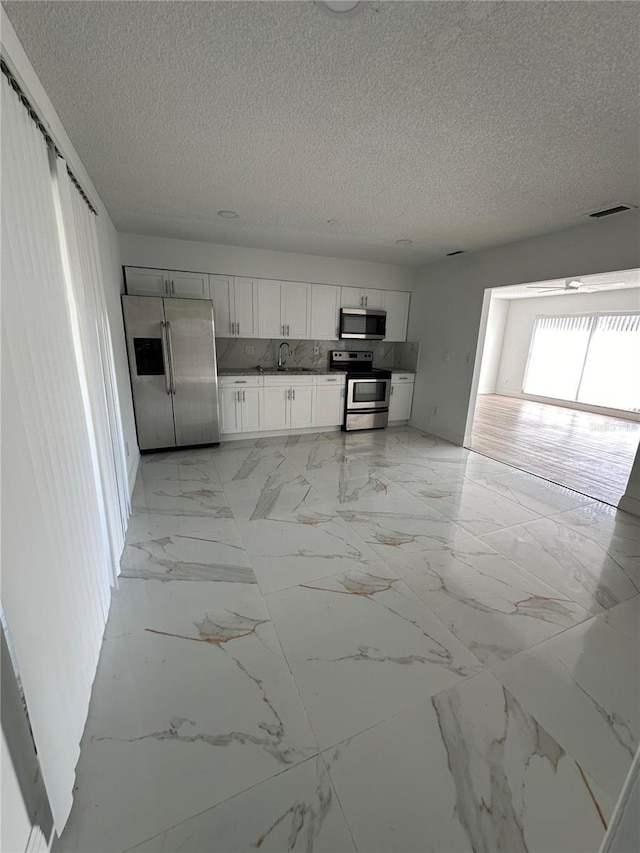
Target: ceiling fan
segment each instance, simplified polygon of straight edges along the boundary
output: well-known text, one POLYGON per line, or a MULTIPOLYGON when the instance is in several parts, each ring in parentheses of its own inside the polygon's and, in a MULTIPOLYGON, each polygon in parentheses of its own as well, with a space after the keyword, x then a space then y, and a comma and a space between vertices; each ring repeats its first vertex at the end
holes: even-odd
POLYGON ((541 292, 545 291, 550 292, 567 292, 567 293, 580 291, 585 292, 593 292, 599 288, 603 288, 611 287, 609 283, 595 284, 585 284, 579 279, 570 278, 565 280, 564 284, 559 286, 545 287, 540 287, 537 285, 528 285, 527 287, 531 289, 535 289, 541 292))

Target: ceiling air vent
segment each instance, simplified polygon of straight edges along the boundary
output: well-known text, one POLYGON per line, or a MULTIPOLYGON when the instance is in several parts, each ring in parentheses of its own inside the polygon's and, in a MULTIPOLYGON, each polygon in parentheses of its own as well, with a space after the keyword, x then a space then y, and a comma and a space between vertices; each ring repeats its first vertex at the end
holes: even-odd
POLYGON ((447 253, 446 252, 446 256, 450 257, 464 253, 464 250, 455 250, 455 251, 447 253))
POLYGON ((608 216, 632 209, 636 205, 624 204, 619 204, 587 214, 590 218, 600 218, 608 216))

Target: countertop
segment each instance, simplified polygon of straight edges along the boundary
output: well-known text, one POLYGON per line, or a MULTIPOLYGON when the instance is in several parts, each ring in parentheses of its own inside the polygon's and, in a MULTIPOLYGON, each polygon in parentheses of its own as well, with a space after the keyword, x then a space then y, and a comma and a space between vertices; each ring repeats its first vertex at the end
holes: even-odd
POLYGON ((260 370, 256 368, 240 368, 236 369, 228 368, 223 368, 218 370, 218 376, 251 375, 259 376, 262 375, 328 375, 339 372, 347 372, 323 368, 314 369, 291 367, 283 371, 276 368, 264 368, 260 370))

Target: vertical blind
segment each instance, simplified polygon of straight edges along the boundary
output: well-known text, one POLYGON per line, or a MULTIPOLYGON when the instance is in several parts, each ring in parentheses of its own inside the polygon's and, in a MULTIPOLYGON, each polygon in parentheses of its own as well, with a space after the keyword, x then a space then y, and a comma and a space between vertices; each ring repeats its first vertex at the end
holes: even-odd
MULTIPOLYGON (((118 467, 108 475, 110 461, 99 436, 111 430, 107 400, 100 400, 100 337, 106 330, 95 327, 101 312, 96 292, 70 285, 65 259, 47 142, 2 74, 2 320, 2 602, 20 674, 42 772, 58 832, 64 826, 71 806, 74 772, 110 599, 110 583, 114 575, 114 555, 122 536, 126 507, 113 509, 113 494, 118 488, 118 467)), ((77 257, 70 263, 85 284, 93 280, 87 269, 96 263, 81 222, 75 238, 77 257)), ((76 218, 73 196, 67 188, 76 218)))
POLYGON ((569 316, 539 317, 535 320, 523 389, 524 393, 640 413, 640 313, 624 314, 598 314, 569 316))

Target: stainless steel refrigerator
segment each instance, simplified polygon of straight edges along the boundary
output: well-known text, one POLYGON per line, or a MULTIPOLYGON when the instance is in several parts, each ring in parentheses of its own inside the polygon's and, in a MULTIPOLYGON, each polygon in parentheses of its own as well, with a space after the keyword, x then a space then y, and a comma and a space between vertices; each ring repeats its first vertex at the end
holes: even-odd
POLYGON ((213 306, 210 300, 132 296, 124 295, 122 299, 138 441, 141 451, 219 443, 218 402, 213 306))

